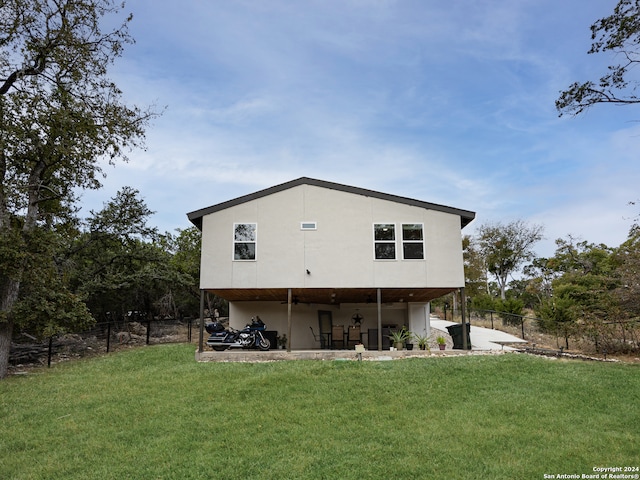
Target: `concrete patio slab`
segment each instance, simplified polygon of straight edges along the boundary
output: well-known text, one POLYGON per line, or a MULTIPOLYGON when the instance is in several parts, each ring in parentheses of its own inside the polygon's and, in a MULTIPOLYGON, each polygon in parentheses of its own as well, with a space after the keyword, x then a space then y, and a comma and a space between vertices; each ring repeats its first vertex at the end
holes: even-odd
MULTIPOLYGON (((285 350, 277 350, 261 351, 236 349, 219 352, 207 350, 196 354, 196 360, 202 362, 212 361, 217 362, 254 362, 288 360, 358 360, 356 350, 293 350, 289 353, 285 350)), ((460 350, 451 350, 443 352, 437 351, 423 351, 415 348, 414 350, 391 351, 366 350, 361 353, 363 361, 378 360, 389 360, 407 358, 426 357, 438 355, 452 355, 464 353, 460 350)))
MULTIPOLYGON (((471 325, 470 332, 472 350, 496 350, 513 351, 517 349, 509 346, 511 344, 523 344, 528 342, 520 338, 501 331, 479 327, 471 325)), ((430 322, 432 327, 442 331, 447 332, 447 327, 457 323, 438 319, 431 318, 430 322)))

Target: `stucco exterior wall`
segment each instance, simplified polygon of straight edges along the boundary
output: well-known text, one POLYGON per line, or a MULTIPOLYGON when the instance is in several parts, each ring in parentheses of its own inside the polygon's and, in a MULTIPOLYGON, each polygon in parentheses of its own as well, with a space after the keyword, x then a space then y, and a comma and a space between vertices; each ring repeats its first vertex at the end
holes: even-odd
POLYGON ((206 215, 202 219, 201 289, 242 288, 327 288, 460 287, 464 285, 460 222, 460 216, 376 198, 309 185, 301 185, 206 215), (257 223, 256 261, 233 261, 233 229, 234 223, 257 223), (402 223, 424 223, 425 260, 402 260, 400 230, 402 223), (373 223, 396 223, 397 260, 374 260, 373 223), (301 231, 300 224, 309 221, 317 222, 317 230, 301 231))

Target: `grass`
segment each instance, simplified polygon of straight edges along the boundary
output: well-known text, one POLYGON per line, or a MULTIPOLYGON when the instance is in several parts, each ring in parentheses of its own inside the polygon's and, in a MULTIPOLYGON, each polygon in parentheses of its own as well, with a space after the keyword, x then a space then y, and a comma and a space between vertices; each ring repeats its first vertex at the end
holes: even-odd
POLYGON ((193 345, 160 345, 60 365, 0 382, 0 479, 178 479, 223 478, 359 479, 363 478, 540 479, 546 474, 590 474, 596 466, 639 466, 640 451, 639 366, 633 365, 551 360, 521 355, 479 356, 400 360, 391 362, 301 361, 249 364, 216 363, 198 364, 193 360, 193 345))

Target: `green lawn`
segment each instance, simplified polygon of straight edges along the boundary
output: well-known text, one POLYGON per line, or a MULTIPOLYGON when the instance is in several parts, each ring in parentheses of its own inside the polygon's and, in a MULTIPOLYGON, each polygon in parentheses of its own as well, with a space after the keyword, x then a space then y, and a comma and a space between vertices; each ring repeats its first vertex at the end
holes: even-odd
POLYGON ((164 345, 138 349, 89 360, 71 362, 0 382, 0 479, 263 479, 418 479, 543 479, 545 474, 592 474, 594 467, 640 466, 640 367, 632 365, 556 360, 519 355, 453 357, 374 362, 336 361, 296 361, 253 364, 195 363, 193 345, 164 345))

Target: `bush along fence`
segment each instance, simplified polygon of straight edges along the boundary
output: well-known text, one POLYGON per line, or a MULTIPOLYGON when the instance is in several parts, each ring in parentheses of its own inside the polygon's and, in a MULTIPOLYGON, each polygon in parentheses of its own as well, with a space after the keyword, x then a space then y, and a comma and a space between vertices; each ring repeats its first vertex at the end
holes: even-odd
POLYGON ((11 345, 10 362, 12 366, 37 364, 50 366, 54 358, 61 360, 105 353, 137 345, 168 343, 192 343, 193 326, 197 323, 197 319, 148 319, 141 315, 118 321, 105 321, 94 324, 92 328, 85 331, 58 335, 42 340, 36 338, 26 333, 17 333, 11 345))

